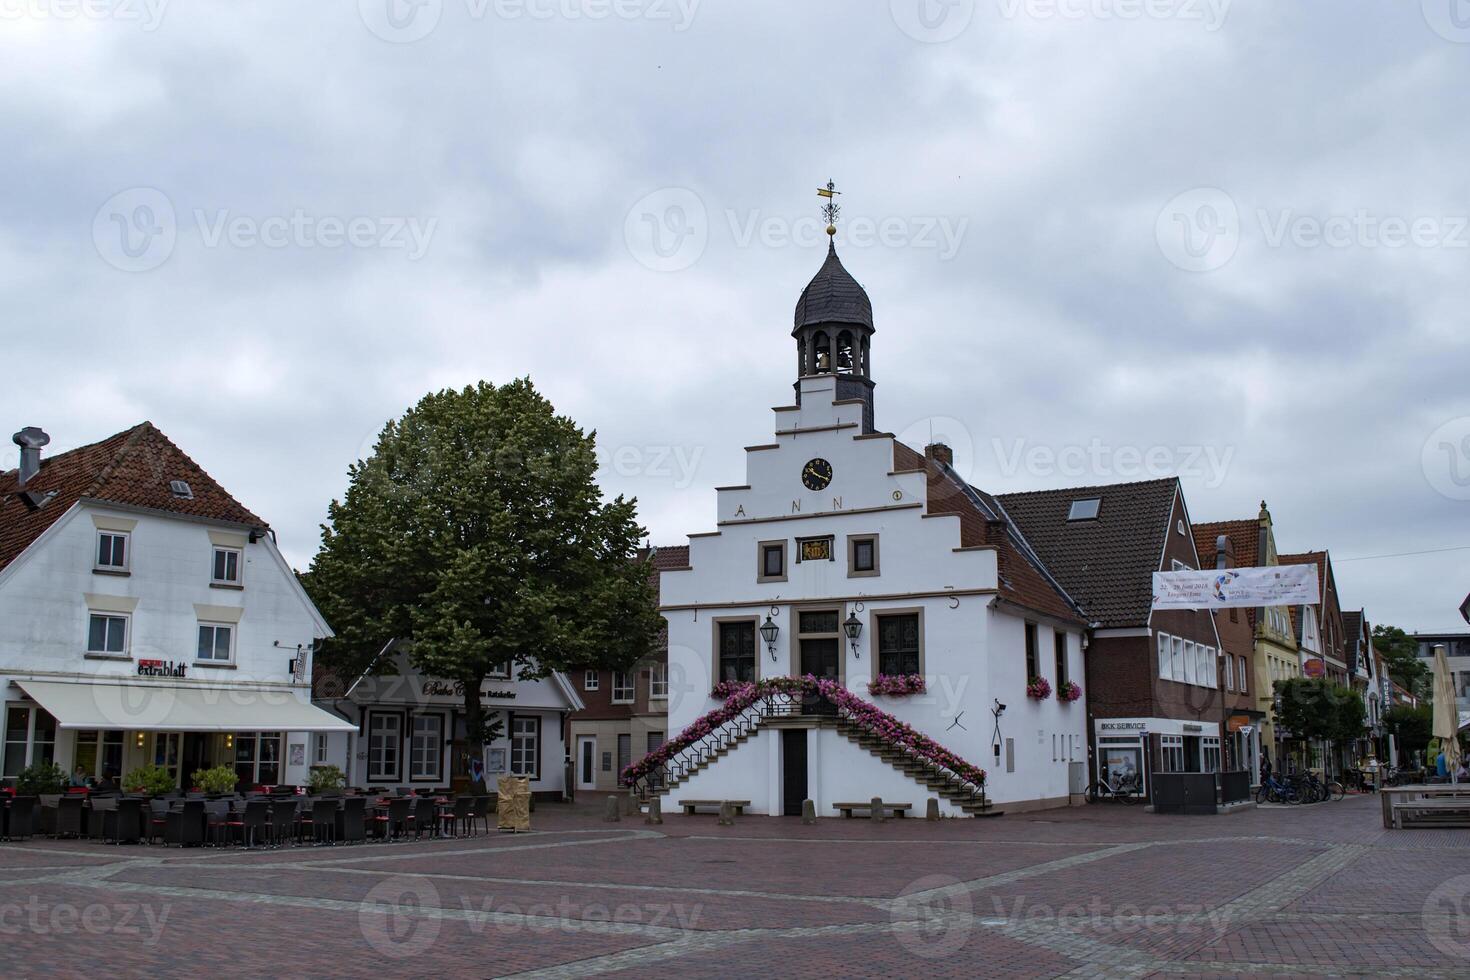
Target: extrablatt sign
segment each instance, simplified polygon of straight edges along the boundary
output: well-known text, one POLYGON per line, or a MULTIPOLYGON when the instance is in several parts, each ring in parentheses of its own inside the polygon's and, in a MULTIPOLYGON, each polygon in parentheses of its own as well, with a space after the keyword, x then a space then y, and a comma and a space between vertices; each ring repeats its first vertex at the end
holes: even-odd
POLYGON ((1314 565, 1281 566, 1199 570, 1191 569, 1153 573, 1153 609, 1199 609, 1244 608, 1319 603, 1321 599, 1317 570, 1314 565))

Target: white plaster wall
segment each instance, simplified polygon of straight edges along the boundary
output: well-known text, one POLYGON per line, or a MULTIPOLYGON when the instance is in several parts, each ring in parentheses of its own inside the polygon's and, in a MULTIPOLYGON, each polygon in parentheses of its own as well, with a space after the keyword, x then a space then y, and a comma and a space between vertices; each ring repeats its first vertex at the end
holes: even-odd
MULTIPOLYGON (((1067 761, 1086 759, 1086 698, 1064 706, 1053 697, 1039 704, 1026 699, 1024 620, 983 592, 998 587, 996 556, 991 549, 961 550, 957 517, 923 517, 928 490, 923 473, 893 474, 891 437, 854 438, 861 430, 850 427, 781 435, 782 431, 819 426, 850 426, 860 421, 860 406, 831 404, 831 378, 803 379, 803 405, 799 411, 775 411, 775 447, 747 452, 747 486, 718 490, 717 517, 719 532, 691 537, 691 570, 664 572, 660 589, 670 638, 669 732, 677 733, 718 704, 707 695, 714 681, 715 620, 729 618, 772 619, 781 628, 772 657, 758 638, 756 678, 799 674, 795 616, 799 604, 819 602, 838 608, 841 620, 854 612, 865 625, 857 650, 843 643, 843 682, 848 690, 867 699, 878 615, 885 610, 920 610, 927 694, 909 698, 872 698, 879 706, 990 773, 988 791, 997 802, 1060 798, 1068 795, 1067 761), (847 577, 846 535, 879 534, 879 576, 847 577), (770 540, 788 541, 787 580, 757 583, 758 543, 770 540), (1016 772, 1004 773, 1005 755, 992 752, 992 704, 996 698, 1010 706, 1002 721, 1002 734, 1016 739, 1016 772), (796 563, 797 537, 834 534, 836 561, 796 563), (807 491, 799 481, 803 465, 814 456, 829 460, 835 473, 831 485, 819 493, 807 491)), ((1051 623, 1038 619, 1041 671, 1056 686, 1051 623)), ((1069 675, 1080 684, 1084 677, 1080 631, 1069 634, 1069 675)))
POLYGON ((781 799, 772 792, 771 758, 774 751, 779 759, 781 735, 778 729, 764 728, 734 750, 671 791, 668 798, 675 806, 680 799, 751 800, 750 812, 780 814, 781 799))

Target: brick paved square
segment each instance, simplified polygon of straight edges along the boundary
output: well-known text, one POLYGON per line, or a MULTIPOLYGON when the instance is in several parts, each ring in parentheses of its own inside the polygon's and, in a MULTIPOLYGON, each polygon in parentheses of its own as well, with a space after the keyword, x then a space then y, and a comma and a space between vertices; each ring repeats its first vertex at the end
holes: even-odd
POLYGON ((808 828, 795 819, 748 817, 722 828, 711 818, 673 818, 654 828, 634 819, 604 824, 595 805, 540 807, 531 833, 400 844, 267 849, 181 849, 39 839, 0 845, 0 931, 10 976, 380 976, 406 973, 525 977, 858 976, 1223 976, 1257 974, 1461 977, 1470 973, 1470 843, 1463 835, 1383 832, 1376 799, 1358 797, 1337 803, 1217 817, 1158 817, 1134 808, 1099 806, 971 821, 822 821, 808 828))

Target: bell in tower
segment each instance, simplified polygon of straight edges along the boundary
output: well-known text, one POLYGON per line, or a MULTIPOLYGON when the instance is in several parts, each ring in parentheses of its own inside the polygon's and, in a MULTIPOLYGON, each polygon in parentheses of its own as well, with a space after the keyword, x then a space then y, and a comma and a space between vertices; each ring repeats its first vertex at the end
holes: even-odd
POLYGON ((830 180, 827 187, 817 192, 830 202, 823 209, 828 220, 829 250, 823 265, 802 292, 795 309, 793 336, 797 343, 798 360, 797 405, 801 400, 800 378, 829 374, 836 375, 835 393, 838 400, 858 399, 863 402, 863 433, 874 433, 873 396, 870 359, 870 340, 874 331, 870 299, 866 292, 844 267, 835 250, 835 224, 840 210, 833 197, 838 193, 830 180))

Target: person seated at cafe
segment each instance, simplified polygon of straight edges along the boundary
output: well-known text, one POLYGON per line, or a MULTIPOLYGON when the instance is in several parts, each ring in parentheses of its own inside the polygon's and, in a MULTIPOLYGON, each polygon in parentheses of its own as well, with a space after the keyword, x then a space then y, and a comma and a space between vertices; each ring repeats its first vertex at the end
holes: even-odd
POLYGON ((70 778, 69 785, 74 788, 81 787, 87 787, 89 784, 89 779, 83 767, 77 766, 70 778))
POLYGON ((111 770, 105 770, 101 780, 96 784, 95 789, 98 793, 111 793, 119 791, 115 775, 111 770))

